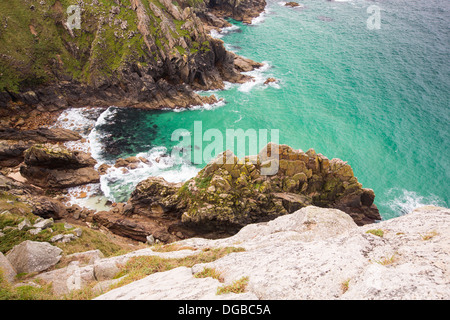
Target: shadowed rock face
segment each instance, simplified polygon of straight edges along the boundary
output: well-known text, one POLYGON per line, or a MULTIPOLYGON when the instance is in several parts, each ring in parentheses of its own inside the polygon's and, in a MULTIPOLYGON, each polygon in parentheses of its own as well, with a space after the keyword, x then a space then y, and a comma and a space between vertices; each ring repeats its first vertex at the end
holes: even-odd
POLYGON ((31 183, 44 188, 66 188, 91 183, 99 182, 99 174, 94 168, 96 161, 87 153, 76 151, 70 151, 64 147, 51 144, 46 144, 42 145, 36 144, 24 152, 24 159, 25 165, 20 168, 20 174, 24 177, 31 183))
POLYGON ((219 16, 231 17, 236 20, 245 22, 246 23, 251 23, 252 18, 258 17, 262 11, 264 11, 266 4, 266 0, 241 0, 237 1, 223 0, 205 0, 205 3, 210 10, 215 14, 219 16))
MULTIPOLYGON (((311 149, 306 152, 295 150, 286 145, 278 145, 270 143, 257 156, 249 156, 239 159, 230 151, 224 152, 212 161, 193 178, 182 185, 168 183, 164 179, 152 177, 139 183, 132 195, 123 213, 129 220, 137 216, 144 220, 157 221, 159 226, 157 231, 160 236, 165 233, 164 240, 191 237, 199 235, 214 238, 218 238, 234 234, 247 224, 269 221, 310 205, 339 209, 347 213, 359 226, 382 219, 374 202, 375 195, 372 189, 364 189, 353 174, 352 168, 345 162, 339 159, 329 159, 311 149), (265 169, 274 169, 269 176, 265 169)), ((150 227, 145 232, 152 233, 150 227)), ((106 213, 103 218, 108 219, 106 213)))

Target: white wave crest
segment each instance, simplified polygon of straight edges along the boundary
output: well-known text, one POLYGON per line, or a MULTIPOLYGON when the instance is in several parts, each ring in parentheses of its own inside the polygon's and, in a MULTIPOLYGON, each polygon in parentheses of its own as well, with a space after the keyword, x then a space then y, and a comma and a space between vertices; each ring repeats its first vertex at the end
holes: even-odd
POLYGON ((440 206, 445 206, 444 202, 438 196, 432 195, 426 197, 422 196, 415 192, 404 189, 392 188, 387 193, 389 197, 394 197, 387 204, 393 211, 400 215, 404 215, 410 213, 415 209, 421 207, 429 205, 440 206))
POLYGON ((270 10, 267 6, 264 11, 260 13, 261 14, 257 17, 252 19, 251 23, 252 25, 256 25, 260 24, 264 22, 267 16, 267 15, 270 11, 270 10))
MULTIPOLYGON (((243 72, 243 74, 251 76, 252 78, 251 80, 244 83, 239 86, 238 89, 239 91, 247 93, 251 91, 254 87, 258 87, 263 89, 268 87, 264 85, 264 83, 267 79, 269 77, 266 73, 271 67, 270 62, 266 61, 263 61, 263 66, 257 69, 251 71, 245 72, 243 72)), ((280 86, 276 83, 272 83, 269 85, 276 88, 280 88, 280 86)))
POLYGON ((156 176, 163 177, 166 181, 175 183, 187 181, 194 176, 201 170, 175 153, 167 154, 167 148, 163 147, 155 147, 146 152, 135 155, 140 160, 131 167, 121 167, 117 168, 113 166, 109 168, 105 174, 101 176, 100 181, 101 189, 104 195, 110 200, 115 202, 126 201, 139 182, 144 180, 151 176, 156 176))

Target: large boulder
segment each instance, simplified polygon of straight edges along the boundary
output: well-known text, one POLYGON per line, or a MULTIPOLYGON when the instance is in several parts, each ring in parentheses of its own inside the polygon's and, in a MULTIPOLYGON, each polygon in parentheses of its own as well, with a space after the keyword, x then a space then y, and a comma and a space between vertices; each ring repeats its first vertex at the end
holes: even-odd
POLYGON ((32 213, 43 218, 47 218, 60 219, 66 216, 67 212, 66 208, 60 201, 44 196, 34 196, 29 198, 29 202, 31 203, 32 207, 32 213))
POLYGON ((58 263, 61 258, 62 250, 46 242, 41 242, 26 240, 9 251, 6 256, 17 273, 27 273, 44 271, 58 263))
POLYGON ((276 217, 290 213, 308 205, 315 205, 320 207, 337 208, 349 214, 359 226, 382 219, 374 202, 375 195, 373 190, 363 188, 354 175, 351 166, 339 159, 329 159, 311 149, 306 152, 295 150, 288 146, 270 143, 256 156, 239 159, 230 151, 224 152, 211 162, 194 178, 185 183, 179 192, 179 201, 188 203, 186 211, 182 215, 182 222, 206 225, 232 224, 240 228, 246 224, 271 220, 276 217))
POLYGON ((71 151, 64 147, 59 145, 47 144, 37 144, 25 151, 24 156, 25 165, 20 168, 20 173, 31 183, 44 188, 65 188, 92 183, 97 183, 100 179, 100 175, 94 168, 96 161, 88 153, 77 151, 71 151))
POLYGON ((7 280, 7 281, 12 283, 14 280, 16 275, 17 275, 16 271, 9 261, 3 254, 4 253, 0 252, 0 272, 2 273, 2 277, 7 280))
POLYGON ((0 128, 0 139, 4 140, 25 141, 33 141, 37 143, 56 142, 74 141, 78 140, 82 138, 79 134, 73 131, 67 129, 59 128, 40 128, 32 130, 20 130, 13 128, 0 128))
POLYGON ((450 296, 450 270, 448 262, 450 246, 450 209, 427 206, 416 210, 409 214, 377 223, 358 227, 347 214, 336 209, 308 207, 265 223, 247 225, 237 234, 229 238, 214 240, 199 238, 186 239, 175 244, 180 247, 188 247, 196 252, 233 246, 245 249, 207 263, 198 263, 191 267, 180 267, 164 272, 158 272, 124 286, 112 290, 96 298, 97 300, 142 299, 233 299, 314 300, 448 300, 450 296), (234 296, 216 294, 218 287, 230 284, 244 277, 248 279, 245 293, 234 296), (214 270, 224 284, 209 277, 203 279, 204 270, 214 270))
POLYGON ((35 167, 21 166, 20 171, 21 175, 25 177, 30 183, 43 188, 52 188, 59 189, 72 187, 92 183, 98 183, 100 180, 100 175, 95 169, 90 167, 86 168, 72 169, 53 169, 55 170, 39 167, 35 167))
POLYGON ((59 145, 49 144, 37 144, 26 150, 24 157, 25 164, 28 166, 32 166, 45 167, 51 169, 61 168, 72 169, 76 169, 86 167, 93 167, 97 162, 87 153, 79 151, 71 151, 64 147, 59 145))
POLYGON ((71 141, 75 141, 81 139, 81 136, 77 133, 70 130, 59 128, 41 128, 33 130, 20 130, 13 128, 0 128, 0 166, 5 167, 15 167, 24 161, 24 152, 36 143, 60 142, 71 141))

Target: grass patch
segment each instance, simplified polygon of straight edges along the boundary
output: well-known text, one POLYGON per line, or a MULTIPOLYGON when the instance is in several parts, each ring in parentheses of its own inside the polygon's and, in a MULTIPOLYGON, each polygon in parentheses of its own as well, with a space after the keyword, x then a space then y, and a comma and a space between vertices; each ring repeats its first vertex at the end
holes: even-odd
POLYGON ((168 271, 175 268, 183 266, 187 267, 191 267, 199 263, 206 263, 214 261, 224 256, 233 252, 241 252, 246 250, 242 248, 226 247, 227 248, 210 249, 204 250, 200 253, 183 258, 177 258, 179 259, 171 258, 169 259, 156 256, 140 256, 129 259, 118 275, 120 277, 127 275, 114 287, 119 287, 141 279, 153 273, 168 271))
POLYGON ((40 286, 26 285, 18 287, 15 287, 8 282, 4 277, 2 270, 0 268, 0 300, 55 300, 56 298, 53 293, 51 284, 43 285, 40 286))
POLYGON ((218 280, 218 281, 223 283, 224 281, 224 280, 220 272, 213 268, 204 268, 203 271, 200 272, 195 274, 194 277, 197 278, 205 278, 210 277, 218 280))
POLYGON ((424 235, 421 234, 421 239, 424 241, 430 240, 431 239, 439 234, 439 233, 435 231, 431 231, 424 235))
POLYGON ((230 293, 237 293, 235 294, 243 293, 245 292, 248 284, 249 278, 250 277, 243 277, 234 281, 232 284, 219 287, 216 294, 218 295, 230 293))
POLYGON ((348 279, 344 281, 341 284, 341 289, 343 294, 348 291, 349 287, 349 283, 351 279, 348 279))
POLYGON ((176 243, 166 244, 162 244, 158 243, 160 244, 156 244, 151 247, 152 251, 157 252, 169 252, 185 250, 192 250, 194 251, 198 249, 193 247, 187 246, 181 246, 181 245, 176 243))
POLYGON ((392 254, 394 255, 386 256, 383 257, 379 260, 373 260, 377 263, 385 266, 390 265, 397 261, 397 256, 396 254, 392 254))
MULTIPOLYGON (((26 240, 45 242, 50 242, 50 239, 56 235, 63 234, 73 233, 73 229, 66 229, 63 222, 57 222, 49 229, 45 229, 35 235, 33 235, 27 231, 33 228, 25 227, 20 231, 16 228, 24 219, 28 219, 32 225, 38 217, 32 213, 32 209, 30 205, 22 201, 17 197, 5 192, 0 192, 0 228, 4 235, 0 239, 0 252, 5 254, 15 246, 26 240)), ((106 234, 83 226, 74 225, 73 228, 80 228, 82 231, 82 236, 67 243, 57 242, 52 244, 62 249, 64 255, 98 249, 107 257, 123 254, 145 247, 143 244, 136 246, 120 239, 120 238, 110 234, 106 234)))
POLYGON ((212 179, 212 176, 208 176, 204 178, 195 178, 196 186, 201 189, 205 189, 209 186, 212 179))
POLYGON ((379 237, 383 237, 384 235, 384 231, 381 229, 371 229, 365 232, 368 233, 375 235, 379 237))

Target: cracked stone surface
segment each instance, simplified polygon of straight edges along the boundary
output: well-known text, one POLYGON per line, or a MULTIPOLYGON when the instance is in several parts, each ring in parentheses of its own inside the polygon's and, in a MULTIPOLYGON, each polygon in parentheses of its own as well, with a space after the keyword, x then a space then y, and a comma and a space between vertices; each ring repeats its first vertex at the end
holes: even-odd
POLYGON ((290 215, 284 216, 267 223, 246 226, 236 235, 227 239, 211 240, 196 238, 179 242, 180 245, 187 245, 198 249, 229 246, 244 247, 246 251, 232 253, 211 263, 198 264, 190 268, 183 267, 151 275, 143 279, 102 295, 97 299, 450 299, 450 209, 428 206, 401 217, 361 227, 356 226, 346 214, 337 210, 312 207, 306 207, 290 215), (249 277, 247 292, 243 294, 214 295, 218 286, 224 285, 213 278, 195 278, 194 275, 205 268, 212 268, 221 273, 226 285, 245 276, 249 277), (382 237, 366 232, 372 229, 379 229, 383 231, 382 237))

